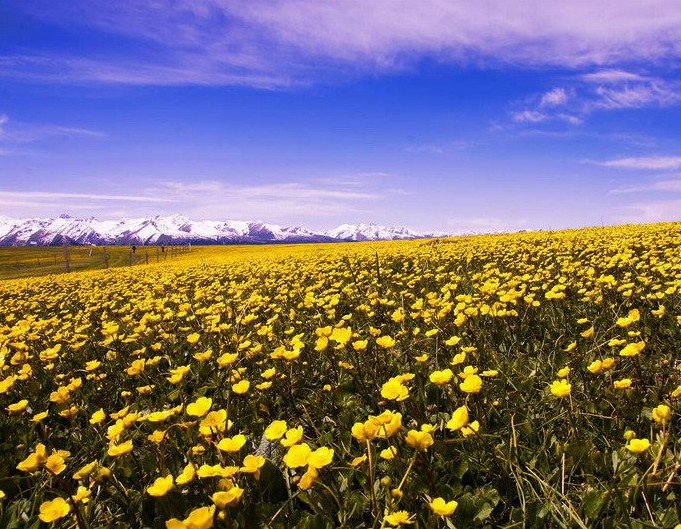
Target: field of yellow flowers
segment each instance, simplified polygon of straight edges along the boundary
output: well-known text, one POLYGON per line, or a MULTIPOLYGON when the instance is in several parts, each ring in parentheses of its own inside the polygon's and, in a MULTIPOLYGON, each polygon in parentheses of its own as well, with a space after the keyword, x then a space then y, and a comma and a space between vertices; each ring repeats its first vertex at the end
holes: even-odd
POLYGON ((535 527, 674 527, 681 519, 681 358, 681 224, 662 224, 406 242, 279 247, 248 249, 199 248, 182 260, 155 265, 0 282, 0 527, 240 528, 535 527))

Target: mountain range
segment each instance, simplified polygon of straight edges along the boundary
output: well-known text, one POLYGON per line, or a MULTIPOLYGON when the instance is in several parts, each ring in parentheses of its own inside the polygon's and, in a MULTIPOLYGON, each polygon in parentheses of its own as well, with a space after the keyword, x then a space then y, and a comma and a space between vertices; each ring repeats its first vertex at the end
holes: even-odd
POLYGON ((19 219, 0 216, 0 246, 23 245, 60 245, 65 243, 77 245, 182 244, 255 244, 270 243, 363 241, 425 238, 446 236, 446 233, 420 233, 404 228, 386 227, 373 224, 344 224, 332 230, 321 232, 315 232, 299 226, 286 227, 255 221, 196 221, 182 215, 158 216, 146 218, 127 218, 101 221, 94 218, 78 218, 63 214, 56 218, 19 219))

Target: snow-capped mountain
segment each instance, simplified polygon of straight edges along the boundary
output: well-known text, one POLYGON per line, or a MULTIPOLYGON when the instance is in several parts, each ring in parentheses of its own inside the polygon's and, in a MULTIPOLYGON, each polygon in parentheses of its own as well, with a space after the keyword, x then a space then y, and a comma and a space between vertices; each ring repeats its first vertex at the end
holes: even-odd
POLYGON ((407 228, 385 227, 374 224, 362 224, 344 224, 332 230, 327 231, 325 234, 330 237, 337 240, 360 241, 406 239, 420 238, 424 236, 407 228))
POLYGON ((315 232, 299 226, 286 227, 260 222, 232 221, 195 221, 181 215, 161 216, 100 221, 92 217, 83 219, 61 214, 58 218, 30 219, 14 219, 0 215, 0 245, 56 245, 65 243, 74 244, 180 244, 184 243, 205 244, 217 244, 291 242, 321 242, 409 239, 441 236, 445 234, 421 234, 405 228, 388 228, 372 224, 343 225, 324 233, 315 232))

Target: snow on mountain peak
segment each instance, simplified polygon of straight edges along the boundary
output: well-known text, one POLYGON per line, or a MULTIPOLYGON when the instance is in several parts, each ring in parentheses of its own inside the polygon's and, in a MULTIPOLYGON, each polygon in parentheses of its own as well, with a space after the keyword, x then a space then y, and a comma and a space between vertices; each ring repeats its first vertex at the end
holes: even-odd
POLYGON ((405 228, 387 227, 374 224, 344 224, 324 233, 316 232, 300 226, 284 227, 259 221, 196 221, 179 214, 141 218, 128 218, 100 221, 92 217, 82 219, 63 214, 56 219, 15 219, 0 215, 0 245, 21 245, 30 244, 47 245, 68 242, 72 244, 166 244, 199 243, 204 244, 294 242, 322 242, 408 239, 432 236, 428 234, 421 234, 405 228))

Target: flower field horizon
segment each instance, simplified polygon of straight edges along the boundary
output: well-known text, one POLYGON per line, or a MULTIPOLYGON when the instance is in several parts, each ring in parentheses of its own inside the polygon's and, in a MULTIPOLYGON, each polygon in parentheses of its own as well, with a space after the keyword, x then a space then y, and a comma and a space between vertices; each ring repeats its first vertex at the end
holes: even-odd
POLYGON ((681 395, 681 222, 392 242, 243 247, 203 247, 158 264, 0 281, 0 527, 276 528, 497 527, 674 527, 681 522, 681 440, 678 399, 681 395))

